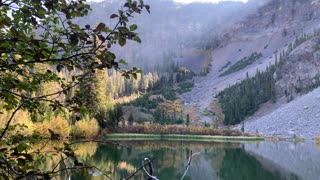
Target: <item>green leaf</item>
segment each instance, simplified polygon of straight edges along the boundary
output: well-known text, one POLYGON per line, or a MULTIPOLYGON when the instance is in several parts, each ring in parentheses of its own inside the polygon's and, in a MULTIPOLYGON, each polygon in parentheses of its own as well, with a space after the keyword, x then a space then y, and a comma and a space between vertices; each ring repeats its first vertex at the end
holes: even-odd
POLYGON ((140 38, 138 37, 140 36, 136 36, 132 38, 134 39, 133 40, 139 43, 141 43, 142 42, 140 38))
POLYGON ((71 35, 70 38, 70 43, 73 45, 77 45, 79 41, 78 36, 79 38, 78 34, 75 33, 71 35))
POLYGON ((109 17, 112 19, 119 17, 119 15, 115 14, 113 14, 109 17))
POLYGON ((119 27, 117 28, 121 34, 124 34, 129 32, 129 29, 126 27, 119 27))
POLYGON ((132 24, 130 27, 130 31, 134 31, 139 27, 135 24, 132 24))
POLYGON ((121 37, 118 42, 121 47, 123 47, 126 43, 126 39, 121 37))
POLYGON ((128 64, 125 60, 121 59, 120 61, 119 59, 119 63, 123 64, 124 65, 128 66, 128 64))
POLYGON ((149 14, 150 14, 150 6, 149 5, 145 5, 145 7, 149 14))
POLYGON ((56 70, 59 72, 61 72, 61 71, 64 67, 64 66, 60 64, 56 66, 56 70))
POLYGON ((137 74, 135 73, 131 74, 133 75, 134 79, 137 79, 137 74))
POLYGON ((103 23, 99 23, 95 30, 96 31, 102 31, 102 29, 103 29, 107 26, 103 23))
POLYGON ((142 74, 144 72, 140 69, 136 70, 136 73, 142 74))
POLYGON ((17 147, 17 150, 20 154, 23 150, 24 151, 28 148, 23 144, 19 144, 17 147))

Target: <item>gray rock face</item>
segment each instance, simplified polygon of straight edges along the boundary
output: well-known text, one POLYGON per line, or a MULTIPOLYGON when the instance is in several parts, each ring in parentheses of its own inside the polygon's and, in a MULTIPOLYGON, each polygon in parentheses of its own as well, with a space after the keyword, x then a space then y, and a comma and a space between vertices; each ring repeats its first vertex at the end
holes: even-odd
POLYGON ((260 135, 271 136, 279 136, 287 138, 300 137, 307 139, 312 139, 317 136, 320 136, 320 99, 316 97, 320 96, 320 88, 318 88, 306 95, 304 95, 296 99, 289 103, 283 105, 274 111, 260 118, 258 118, 245 122, 245 132, 255 133, 258 131, 260 135))
POLYGON ((320 79, 320 52, 318 46, 320 43, 320 38, 316 37, 304 43, 297 48, 292 51, 286 59, 280 69, 278 69, 274 76, 276 79, 276 91, 278 98, 286 95, 295 96, 300 93, 302 89, 305 89, 317 83, 319 83, 320 79))

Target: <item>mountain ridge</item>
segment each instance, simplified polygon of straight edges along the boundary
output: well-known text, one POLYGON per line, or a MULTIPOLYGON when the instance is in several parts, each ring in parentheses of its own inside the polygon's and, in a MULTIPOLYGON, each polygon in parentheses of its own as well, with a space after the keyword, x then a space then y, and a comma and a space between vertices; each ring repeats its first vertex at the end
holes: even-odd
MULTIPOLYGON (((181 95, 181 97, 187 105, 191 104, 199 108, 200 113, 209 109, 215 95, 227 87, 237 83, 246 78, 247 74, 251 77, 254 76, 257 70, 264 71, 267 66, 275 63, 275 53, 287 50, 289 44, 294 42, 296 38, 306 33, 310 33, 319 28, 319 1, 287 1, 272 0, 262 7, 258 9, 256 14, 249 15, 246 20, 240 22, 235 24, 230 28, 221 33, 215 41, 217 43, 212 46, 212 66, 211 71, 206 77, 198 78, 195 82, 195 86, 194 90, 188 93, 181 95), (260 52, 264 55, 261 60, 237 72, 224 77, 219 77, 219 70, 229 62, 234 63, 253 52, 260 52), (294 16, 291 16, 293 12, 295 9, 294 16)), ((213 121, 208 116, 202 116, 202 121, 213 121)), ((251 128, 250 133, 256 130, 251 128)), ((283 104, 287 102, 279 100, 283 104)), ((269 108, 271 112, 273 108, 269 108)), ((284 95, 282 94, 279 99, 284 95)))

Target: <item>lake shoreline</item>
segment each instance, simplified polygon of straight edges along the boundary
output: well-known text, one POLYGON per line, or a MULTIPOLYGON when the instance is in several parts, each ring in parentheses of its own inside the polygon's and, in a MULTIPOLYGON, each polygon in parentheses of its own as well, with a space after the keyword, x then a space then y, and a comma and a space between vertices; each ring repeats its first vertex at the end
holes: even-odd
POLYGON ((199 141, 223 141, 221 142, 228 141, 263 141, 266 139, 263 137, 258 137, 238 136, 219 136, 199 135, 188 135, 168 134, 119 134, 113 133, 115 134, 110 134, 106 135, 106 139, 111 140, 171 140, 188 141, 192 140, 199 141))

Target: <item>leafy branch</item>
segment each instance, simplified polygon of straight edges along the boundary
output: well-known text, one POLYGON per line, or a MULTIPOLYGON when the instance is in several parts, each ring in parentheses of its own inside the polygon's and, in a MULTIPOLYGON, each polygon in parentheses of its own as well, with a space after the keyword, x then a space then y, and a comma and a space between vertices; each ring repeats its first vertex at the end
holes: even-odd
MULTIPOLYGON (((64 163, 64 168, 57 170, 57 165, 52 171, 42 172, 35 166, 45 156, 41 155, 41 150, 30 152, 31 148, 37 140, 20 134, 11 133, 8 137, 4 138, 9 131, 14 132, 16 127, 26 128, 26 125, 10 125, 19 110, 31 112, 38 110, 43 102, 49 104, 53 111, 58 108, 67 108, 73 111, 80 112, 83 106, 84 99, 78 98, 65 99, 65 101, 59 100, 60 96, 67 95, 70 90, 77 87, 93 72, 97 70, 115 69, 120 72, 119 64, 126 64, 125 60, 117 60, 116 55, 111 51, 111 47, 117 44, 123 47, 129 39, 141 43, 140 38, 136 32, 137 24, 128 26, 129 18, 136 14, 140 14, 145 8, 150 14, 150 7, 144 4, 143 0, 127 0, 122 9, 110 16, 111 19, 118 18, 117 23, 111 29, 102 22, 94 27, 87 25, 81 27, 72 21, 76 18, 87 16, 91 8, 84 0, 70 1, 65 0, 55 1, 2 0, 0 4, 0 14, 1 18, 0 31, 0 106, 3 111, 12 112, 0 136, 1 151, 0 156, 0 178, 22 179, 35 178, 47 179, 59 172, 75 169, 84 169, 102 172, 97 167, 85 165, 79 162, 70 146, 76 142, 67 145, 62 149, 58 149, 54 152, 60 155, 60 163, 64 163), (55 83, 59 88, 50 93, 39 93, 39 89, 46 83, 55 83), (64 70, 74 74, 71 79, 60 78, 60 74, 64 70), (69 166, 64 162, 72 159, 73 165, 69 166), (39 66, 44 65, 44 69, 39 66)), ((137 77, 137 73, 142 73, 138 68, 120 71, 126 78, 137 77)), ((107 172, 101 174, 108 176, 107 172)))

